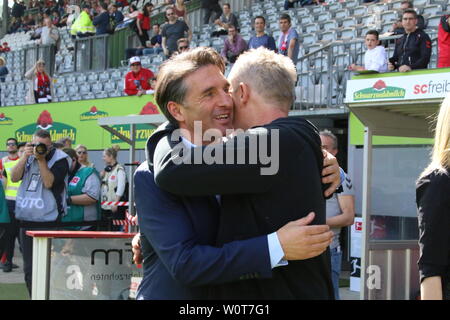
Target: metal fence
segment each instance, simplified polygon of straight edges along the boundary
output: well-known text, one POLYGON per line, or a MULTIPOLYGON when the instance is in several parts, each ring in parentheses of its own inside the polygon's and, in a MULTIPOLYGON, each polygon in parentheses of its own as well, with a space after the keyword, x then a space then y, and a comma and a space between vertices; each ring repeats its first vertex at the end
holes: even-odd
MULTIPOLYGON (((311 47, 308 53, 300 57, 297 64, 297 75, 298 73, 297 85, 295 89, 296 99, 293 109, 306 110, 313 110, 323 108, 344 108, 344 101, 347 81, 355 73, 347 68, 352 64, 363 65, 366 50, 363 39, 343 41, 332 42, 323 46, 317 44, 311 47)), ((429 68, 435 68, 437 60, 437 32, 427 32, 432 41, 432 56, 429 64, 429 68)), ((401 36, 393 36, 391 37, 385 37, 380 39, 386 48, 387 56, 392 57, 395 45, 395 40, 401 36)))
POLYGON ((39 46, 28 47, 23 49, 24 54, 23 65, 23 69, 21 70, 15 70, 15 74, 18 71, 23 75, 23 74, 34 66, 37 60, 42 59, 46 64, 46 69, 49 74, 52 75, 54 74, 55 64, 55 59, 56 49, 55 45, 37 45, 39 46))
POLYGON ((76 38, 75 43, 74 66, 75 72, 83 71, 96 70, 104 70, 109 67, 108 40, 109 34, 105 34, 103 35, 95 36, 83 38, 76 38))

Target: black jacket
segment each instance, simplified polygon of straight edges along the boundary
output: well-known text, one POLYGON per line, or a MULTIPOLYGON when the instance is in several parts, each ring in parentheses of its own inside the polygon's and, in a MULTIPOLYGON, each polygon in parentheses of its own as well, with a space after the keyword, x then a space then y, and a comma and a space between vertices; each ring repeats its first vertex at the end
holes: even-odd
POLYGON ((431 40, 427 34, 423 30, 418 29, 410 34, 404 34, 401 38, 397 39, 393 56, 388 60, 393 63, 396 69, 402 65, 406 65, 411 67, 411 69, 426 69, 429 63, 431 55, 431 40))
MULTIPOLYGON (((245 153, 245 159, 249 159, 251 148, 250 140, 256 137, 259 147, 267 137, 269 151, 278 144, 278 151, 275 147, 272 156, 279 155, 279 169, 274 175, 261 175, 261 169, 269 166, 259 159, 252 164, 205 164, 174 164, 180 158, 166 145, 157 146, 154 159, 155 181, 161 188, 176 194, 195 195, 210 195, 221 194, 222 207, 217 245, 221 245, 236 240, 245 239, 274 232, 287 223, 305 216, 312 211, 317 214, 312 224, 325 224, 326 218, 321 173, 323 162, 320 139, 317 129, 309 122, 299 117, 279 118, 268 125, 248 131, 246 135, 239 135, 224 144, 184 150, 181 156, 194 160, 193 154, 200 149, 206 154, 233 153, 236 160, 240 151, 245 153), (279 138, 277 142, 276 133, 273 129, 278 130, 279 138), (244 137, 239 144, 239 138, 244 137)), ((317 257, 301 261, 289 261, 288 266, 274 268, 272 279, 262 279, 256 273, 248 280, 222 285, 213 292, 212 297, 220 299, 333 299, 329 250, 317 257)))

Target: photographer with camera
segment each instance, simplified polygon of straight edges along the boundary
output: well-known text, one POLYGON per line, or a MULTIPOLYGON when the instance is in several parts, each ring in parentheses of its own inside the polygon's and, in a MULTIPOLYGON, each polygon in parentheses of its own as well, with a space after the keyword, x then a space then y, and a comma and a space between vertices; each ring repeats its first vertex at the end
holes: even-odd
POLYGON ((72 161, 68 155, 60 150, 53 148, 51 137, 48 131, 41 129, 34 133, 32 143, 27 143, 24 153, 17 164, 11 171, 11 180, 14 182, 22 181, 17 194, 16 201, 16 219, 21 222, 20 235, 24 265, 25 281, 31 297, 32 271, 32 263, 33 241, 32 237, 26 235, 26 230, 47 230, 55 227, 67 209, 67 188, 69 167, 72 161))

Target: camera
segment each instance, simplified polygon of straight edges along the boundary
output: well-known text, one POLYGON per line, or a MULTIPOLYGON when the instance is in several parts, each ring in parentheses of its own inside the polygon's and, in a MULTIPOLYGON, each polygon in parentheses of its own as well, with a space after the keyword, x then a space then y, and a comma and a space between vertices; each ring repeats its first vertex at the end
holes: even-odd
POLYGON ((40 154, 38 155, 42 155, 46 154, 47 150, 47 145, 43 143, 40 143, 36 144, 32 144, 32 145, 35 149, 36 153, 40 154))

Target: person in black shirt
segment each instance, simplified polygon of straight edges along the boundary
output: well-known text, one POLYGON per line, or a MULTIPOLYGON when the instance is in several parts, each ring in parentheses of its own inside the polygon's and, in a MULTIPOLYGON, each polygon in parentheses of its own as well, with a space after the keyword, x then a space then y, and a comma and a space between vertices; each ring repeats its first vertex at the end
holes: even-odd
MULTIPOLYGON (((290 59, 265 48, 260 48, 242 54, 236 62, 229 76, 235 108, 233 127, 247 129, 237 133, 225 143, 202 147, 186 148, 176 151, 180 146, 171 144, 173 137, 159 140, 153 158, 155 181, 160 188, 176 195, 191 196, 221 195, 221 212, 216 246, 235 241, 272 233, 285 224, 307 216, 312 210, 315 214, 313 225, 326 224, 325 203, 323 192, 327 187, 322 185, 323 155, 318 131, 311 123, 300 117, 288 117, 288 112, 294 100, 293 90, 296 79, 295 67, 290 59), (256 154, 258 149, 260 156, 265 141, 265 149, 272 158, 263 160, 256 154), (206 157, 198 159, 199 153, 206 157), (205 156, 218 155, 212 158, 205 156)), ((307 260, 289 261, 287 265, 273 268, 271 278, 264 278, 257 274, 253 274, 242 280, 217 286, 211 294, 213 299, 334 299, 329 250, 307 260)), ((185 101, 176 108, 169 102, 163 112, 178 120, 182 129, 193 130, 187 123, 191 119, 199 119, 200 113, 191 108, 192 102, 185 101)), ((215 121, 222 125, 232 116, 222 108, 211 111, 211 117, 203 120, 203 126, 215 121)), ((216 99, 219 93, 208 88, 201 96, 200 102, 216 99)))
POLYGON ((400 38, 396 40, 396 43, 393 56, 389 59, 389 63, 388 67, 391 71, 396 69, 400 72, 405 72, 417 69, 426 69, 430 60, 431 54, 431 40, 425 32, 417 28, 417 13, 412 9, 408 9, 404 11, 402 18, 402 25, 406 33, 400 38))
POLYGON ((418 262, 420 274, 422 300, 450 299, 450 175, 450 96, 447 96, 442 103, 437 120, 433 150, 430 164, 420 176, 416 184, 416 199, 418 210, 420 257, 418 262))

